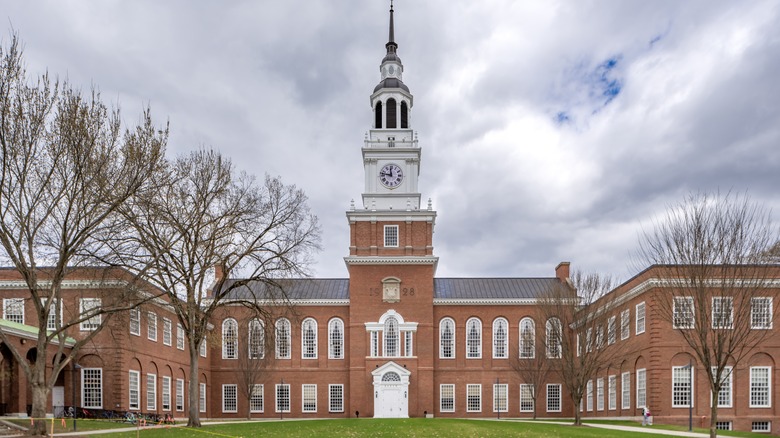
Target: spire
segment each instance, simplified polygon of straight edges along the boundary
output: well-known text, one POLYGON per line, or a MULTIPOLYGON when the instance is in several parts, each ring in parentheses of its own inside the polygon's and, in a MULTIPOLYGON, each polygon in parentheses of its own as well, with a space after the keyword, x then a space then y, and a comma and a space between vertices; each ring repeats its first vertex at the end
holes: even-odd
POLYGON ((394 40, 394 17, 393 0, 391 0, 390 10, 389 29, 389 34, 388 43, 386 44, 387 52, 388 54, 392 54, 396 52, 397 47, 398 47, 394 40))

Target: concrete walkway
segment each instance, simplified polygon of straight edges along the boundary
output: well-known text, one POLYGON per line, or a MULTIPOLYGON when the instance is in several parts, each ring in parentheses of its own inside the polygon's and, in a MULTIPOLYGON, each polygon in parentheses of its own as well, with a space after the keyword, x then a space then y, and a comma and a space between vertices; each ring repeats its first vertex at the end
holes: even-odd
MULTIPOLYGON (((588 427, 633 432, 683 437, 696 438, 709 438, 709 434, 705 433, 671 430, 661 429, 650 426, 627 426, 596 423, 585 423, 584 426, 588 427)), ((508 419, 507 421, 525 422, 529 422, 549 424, 571 425, 572 422, 545 421, 521 420, 508 419)), ((718 435, 718 438, 733 438, 731 437, 726 437, 722 435, 718 435)))

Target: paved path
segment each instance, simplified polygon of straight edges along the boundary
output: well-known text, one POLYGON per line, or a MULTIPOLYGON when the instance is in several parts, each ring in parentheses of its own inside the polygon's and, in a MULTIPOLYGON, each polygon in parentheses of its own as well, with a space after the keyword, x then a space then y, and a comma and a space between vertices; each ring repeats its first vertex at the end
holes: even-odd
MULTIPOLYGON (((627 426, 607 424, 597 423, 586 423, 585 426, 589 427, 606 429, 624 431, 630 432, 649 433, 653 434, 695 438, 709 438, 709 434, 705 433, 689 432, 685 431, 669 430, 650 427, 636 426, 627 426)), ((571 425, 571 422, 558 422, 525 420, 508 420, 511 421, 544 423, 549 424, 551 423, 563 425, 571 425)), ((719 438, 727 438, 726 436, 718 435, 719 438)))

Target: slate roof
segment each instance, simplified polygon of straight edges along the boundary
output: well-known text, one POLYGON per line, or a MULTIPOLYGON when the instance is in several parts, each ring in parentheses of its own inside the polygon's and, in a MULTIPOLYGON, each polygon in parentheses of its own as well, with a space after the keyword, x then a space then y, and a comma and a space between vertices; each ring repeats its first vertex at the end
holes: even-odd
MULTIPOLYGON (((322 300, 349 299, 349 279, 285 279, 278 281, 290 300, 322 300)), ((238 287, 229 293, 228 298, 237 298, 276 299, 281 298, 281 291, 266 284, 261 282, 253 282, 245 286, 238 287)), ((234 280, 230 280, 224 287, 229 287, 234 280)))

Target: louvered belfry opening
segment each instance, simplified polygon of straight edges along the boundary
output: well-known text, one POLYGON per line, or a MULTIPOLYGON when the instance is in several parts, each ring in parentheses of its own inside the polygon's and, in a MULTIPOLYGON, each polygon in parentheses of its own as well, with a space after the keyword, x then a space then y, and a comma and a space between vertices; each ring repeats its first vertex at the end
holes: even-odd
POLYGON ((382 127, 382 102, 377 102, 375 110, 375 129, 381 129, 382 127))
POLYGON ((401 101, 401 128, 403 129, 407 129, 408 127, 408 109, 407 105, 405 101, 401 101))
POLYGON ((395 129, 397 126, 396 118, 397 104, 395 100, 391 98, 387 100, 386 117, 386 125, 387 129, 395 129))

